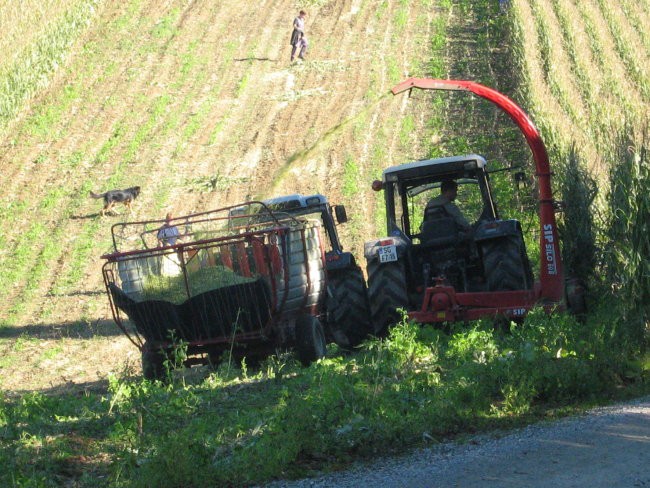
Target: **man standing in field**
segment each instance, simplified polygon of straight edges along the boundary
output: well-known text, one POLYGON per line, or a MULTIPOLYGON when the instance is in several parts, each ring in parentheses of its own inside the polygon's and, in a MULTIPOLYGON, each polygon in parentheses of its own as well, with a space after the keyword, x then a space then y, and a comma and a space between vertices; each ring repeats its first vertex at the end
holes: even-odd
POLYGON ((296 52, 298 50, 300 42, 304 35, 305 26, 305 22, 306 12, 301 10, 298 16, 294 19, 293 24, 293 29, 290 41, 290 45, 292 46, 291 57, 291 61, 294 61, 296 52))
POLYGON ((297 42, 295 47, 298 52, 298 58, 302 60, 304 60, 304 56, 305 56, 308 45, 307 39, 305 35, 304 34, 300 34, 299 36, 299 40, 297 42))
POLYGON ((442 193, 429 201, 426 206, 424 220, 427 220, 428 215, 434 210, 442 207, 446 213, 453 218, 461 229, 466 230, 470 230, 470 225, 460 210, 454 202, 457 196, 458 188, 456 181, 450 180, 446 180, 442 182, 440 189, 442 193))

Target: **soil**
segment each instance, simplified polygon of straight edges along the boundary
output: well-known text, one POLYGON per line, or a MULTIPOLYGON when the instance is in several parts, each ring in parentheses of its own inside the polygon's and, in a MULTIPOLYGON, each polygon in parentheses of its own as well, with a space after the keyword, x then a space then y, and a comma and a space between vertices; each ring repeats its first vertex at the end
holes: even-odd
POLYGON ((409 76, 426 76, 427 63, 432 56, 430 39, 437 20, 450 21, 455 13, 442 13, 428 2, 310 1, 306 25, 310 48, 305 62, 290 63, 289 37, 297 6, 292 2, 222 2, 171 0, 167 2, 105 2, 96 19, 46 89, 32 101, 0 141, 4 177, 0 192, 2 228, 0 265, 13 279, 0 289, 0 386, 9 393, 105 388, 107 374, 139 369, 139 351, 114 324, 102 279, 102 254, 111 251, 110 226, 123 221, 162 218, 168 210, 179 216, 248 200, 292 193, 325 193, 333 203, 345 203, 352 221, 340 229, 345 246, 361 258, 364 238, 378 234, 377 198, 369 186, 385 167, 423 157, 426 116, 406 96, 392 97, 388 89, 409 76), (130 214, 120 207, 116 215, 100 216, 101 202, 87 197, 88 189, 97 192, 136 185, 143 189, 130 214), (402 124, 406 116, 414 121, 407 131, 402 124))

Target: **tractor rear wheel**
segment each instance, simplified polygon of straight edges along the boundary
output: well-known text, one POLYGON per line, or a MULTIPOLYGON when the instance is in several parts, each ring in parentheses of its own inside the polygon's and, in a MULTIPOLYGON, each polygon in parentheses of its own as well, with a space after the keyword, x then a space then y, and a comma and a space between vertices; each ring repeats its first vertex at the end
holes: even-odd
POLYGON ((370 305, 371 318, 375 335, 382 337, 387 334, 389 326, 400 321, 401 316, 397 309, 401 308, 408 309, 408 298, 405 271, 403 263, 399 261, 386 263, 379 263, 377 259, 368 263, 368 293, 370 305))
POLYGON ((370 308, 367 289, 361 270, 357 267, 340 271, 330 277, 328 287, 327 307, 328 325, 334 341, 339 347, 346 349, 356 347, 373 332, 370 320, 370 308))
POLYGON ((483 254, 483 263, 489 291, 509 291, 530 289, 532 282, 526 269, 526 264, 522 256, 526 254, 522 252, 518 237, 512 236, 509 237, 486 242, 482 244, 483 254))
POLYGON ((323 328, 319 320, 315 317, 310 315, 304 314, 297 319, 295 325, 295 347, 298 358, 303 366, 308 366, 313 362, 324 357, 326 353, 326 342, 323 328))

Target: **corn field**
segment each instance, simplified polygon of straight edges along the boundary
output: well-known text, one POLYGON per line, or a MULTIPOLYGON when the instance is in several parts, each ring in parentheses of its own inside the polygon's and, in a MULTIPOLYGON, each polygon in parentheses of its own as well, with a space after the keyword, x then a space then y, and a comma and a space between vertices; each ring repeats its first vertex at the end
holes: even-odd
POLYGON ((559 172, 560 198, 565 200, 566 210, 560 221, 569 269, 584 279, 587 273, 584 263, 601 263, 605 283, 612 284, 631 308, 645 307, 650 289, 647 276, 648 243, 645 230, 650 217, 647 177, 648 123, 650 115, 650 36, 646 28, 650 21, 650 2, 626 0, 611 2, 604 0, 512 0, 510 10, 514 59, 520 67, 521 92, 535 121, 541 128, 559 172))
POLYGON ((607 176, 608 165, 603 156, 621 127, 642 125, 650 114, 650 37, 645 28, 650 22, 650 4, 647 0, 610 2, 603 0, 512 0, 511 7, 516 62, 522 67, 522 91, 535 121, 545 132, 545 137, 552 147, 566 149, 575 143, 581 156, 591 170, 602 176, 607 176))
POLYGON ((27 100, 47 85, 53 74, 69 54, 72 43, 90 22, 101 0, 57 0, 45 2, 37 0, 1 0, 0 5, 0 25, 3 33, 0 39, 0 94, 0 132, 16 116, 27 100))

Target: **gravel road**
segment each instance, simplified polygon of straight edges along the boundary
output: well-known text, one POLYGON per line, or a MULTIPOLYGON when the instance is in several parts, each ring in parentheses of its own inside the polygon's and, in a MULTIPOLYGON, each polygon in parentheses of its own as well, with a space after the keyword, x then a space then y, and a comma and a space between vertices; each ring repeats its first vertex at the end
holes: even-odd
POLYGON ((502 437, 480 436, 463 445, 451 443, 416 451, 404 457, 386 459, 366 465, 358 465, 347 471, 316 478, 289 482, 276 482, 266 486, 278 488, 327 487, 397 487, 401 488, 440 487, 484 488, 489 487, 550 487, 557 488, 580 487, 601 488, 650 487, 650 397, 645 397, 628 403, 595 409, 582 416, 569 418, 551 423, 541 423, 511 432, 502 437))

